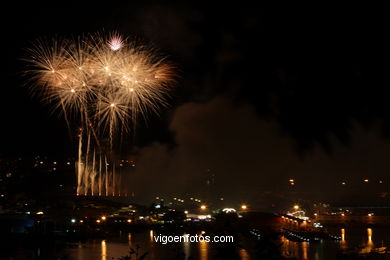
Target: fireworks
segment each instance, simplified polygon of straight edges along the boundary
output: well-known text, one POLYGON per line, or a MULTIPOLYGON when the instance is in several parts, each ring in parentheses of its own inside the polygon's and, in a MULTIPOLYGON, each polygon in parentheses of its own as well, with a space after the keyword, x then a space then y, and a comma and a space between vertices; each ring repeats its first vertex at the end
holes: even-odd
POLYGON ((110 41, 109 39, 108 44, 111 50, 116 51, 123 47, 125 43, 121 36, 118 34, 114 33, 110 38, 110 41))
POLYGON ((125 122, 128 127, 127 119, 135 119, 138 114, 144 115, 149 111, 156 112, 158 107, 166 104, 166 97, 172 85, 173 77, 173 67, 163 59, 154 55, 145 47, 137 47, 130 43, 126 43, 119 34, 113 34, 108 40, 98 36, 91 36, 80 38, 74 41, 57 40, 45 41, 40 41, 30 49, 31 57, 28 61, 31 65, 28 71, 34 83, 34 90, 43 94, 44 99, 54 103, 56 107, 62 109, 64 113, 70 114, 75 113, 88 113, 87 117, 96 121, 100 124, 108 125, 115 122, 125 122))
POLYGON ((104 193, 115 192, 115 165, 113 155, 115 137, 134 128, 138 116, 145 117, 150 112, 158 113, 159 107, 168 105, 166 99, 173 84, 174 72, 173 66, 144 46, 137 46, 133 43, 126 41, 120 34, 114 33, 107 37, 99 35, 91 35, 71 40, 54 39, 50 40, 40 40, 29 50, 30 56, 27 60, 29 68, 26 72, 32 82, 34 92, 40 94, 43 100, 52 104, 55 110, 63 113, 69 127, 72 127, 70 122, 78 122, 80 128, 79 157, 77 168, 78 182, 78 194, 97 193, 102 194, 104 185, 104 193), (113 161, 111 170, 107 170, 107 161, 113 161), (109 149, 103 145, 103 140, 109 140, 109 149), (106 166, 102 168, 102 161, 105 161, 106 166), (99 178, 96 185, 95 178, 99 178))

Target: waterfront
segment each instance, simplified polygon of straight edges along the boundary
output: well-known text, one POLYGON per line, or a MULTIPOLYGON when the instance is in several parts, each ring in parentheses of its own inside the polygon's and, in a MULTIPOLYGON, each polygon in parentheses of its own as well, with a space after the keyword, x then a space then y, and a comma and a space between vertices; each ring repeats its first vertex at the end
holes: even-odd
POLYGON ((282 247, 282 252, 284 256, 305 260, 309 259, 318 260, 337 259, 336 255, 339 252, 368 252, 372 249, 380 247, 390 247, 390 226, 388 221, 388 217, 376 216, 326 216, 328 217, 321 216, 316 221, 320 221, 331 234, 341 237, 340 241, 321 240, 316 242, 292 242, 285 238, 281 237, 282 247))
MULTIPOLYGON (((147 253, 145 259, 151 260, 178 259, 198 259, 202 260, 221 259, 220 253, 224 250, 223 245, 214 243, 169 243, 165 245, 154 241, 152 236, 157 235, 159 231, 147 230, 142 232, 120 232, 116 235, 79 241, 60 243, 55 242, 54 246, 43 243, 38 243, 27 246, 17 246, 12 249, 3 250, 0 255, 0 259, 58 259, 79 260, 98 259, 102 260, 115 259, 128 255, 131 248, 138 251, 139 256, 147 253)), ((341 237, 340 241, 324 240, 305 242, 294 242, 280 235, 278 242, 281 253, 284 257, 305 260, 327 260, 337 259, 337 254, 343 251, 365 251, 380 247, 390 247, 390 226, 385 222, 386 218, 374 217, 369 218, 348 216, 342 218, 336 216, 323 218, 321 222, 330 233, 341 237)), ((249 245, 248 241, 242 240, 234 249, 230 259, 238 259, 242 260, 257 259, 255 249, 249 245)))
MULTIPOLYGON (((85 260, 92 256, 96 259, 106 260, 123 256, 129 252, 129 247, 133 247, 138 244, 140 247, 140 254, 148 252, 146 259, 154 260, 157 259, 170 259, 180 256, 184 256, 184 259, 198 259, 203 260, 210 259, 214 259, 215 247, 209 243, 176 243, 164 245, 153 242, 149 233, 134 234, 136 235, 129 234, 127 238, 124 236, 120 238, 101 240, 92 240, 85 243, 78 243, 72 248, 65 249, 65 256, 72 260, 85 260)), ((343 229, 329 228, 329 231, 333 234, 343 235, 341 241, 335 241, 325 240, 314 242, 293 242, 283 237, 280 238, 282 254, 286 257, 294 257, 298 259, 307 260, 311 259, 316 260, 326 260, 337 259, 336 257, 338 250, 361 248, 371 248, 385 246, 390 247, 390 228, 369 228, 363 224, 361 227, 347 227, 343 229)), ((241 248, 236 252, 241 260, 255 259, 252 251, 241 248)))
MULTIPOLYGON (((98 259, 105 260, 122 257, 128 255, 130 247, 136 249, 137 245, 139 246, 139 256, 147 252, 146 259, 150 260, 167 259, 198 259, 203 260, 214 259, 215 255, 217 252, 216 248, 213 244, 204 242, 198 243, 170 243, 166 245, 154 242, 151 236, 152 236, 153 231, 150 232, 134 234, 129 234, 125 236, 104 240, 91 240, 85 243, 78 243, 72 248, 68 248, 64 250, 64 256, 71 260, 79 260, 98 259)), ((244 249, 239 249, 237 252, 238 259, 246 260, 251 259, 248 252, 244 249)))
MULTIPOLYGON (((147 232, 131 233, 123 234, 113 237, 98 239, 89 239, 85 241, 73 242, 67 242, 61 245, 57 244, 54 246, 43 245, 35 246, 9 248, 5 249, 0 252, 0 259, 14 260, 17 259, 49 259, 84 260, 97 259, 101 260, 118 259, 122 257, 128 256, 131 249, 135 250, 140 257, 146 253, 145 260, 182 259, 198 259, 202 260, 215 259, 224 259, 222 255, 225 248, 221 244, 204 242, 194 243, 188 242, 163 244, 154 242, 153 239, 154 232, 151 230, 147 232)), ((239 259, 246 260, 251 259, 248 251, 243 248, 237 248, 233 254, 231 259, 239 259)))

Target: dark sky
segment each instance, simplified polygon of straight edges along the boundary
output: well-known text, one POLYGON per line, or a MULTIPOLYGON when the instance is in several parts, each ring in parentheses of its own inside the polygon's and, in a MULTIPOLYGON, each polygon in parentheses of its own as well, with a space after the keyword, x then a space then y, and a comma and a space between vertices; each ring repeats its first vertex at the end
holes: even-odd
POLYGON ((151 117, 148 125, 140 124, 135 142, 138 148, 138 182, 159 183, 154 189, 167 193, 174 185, 186 190, 206 172, 213 171, 220 181, 222 194, 234 183, 242 190, 255 191, 262 180, 265 188, 271 189, 275 179, 302 178, 307 183, 315 183, 320 176, 327 176, 329 184, 347 178, 372 176, 384 179, 390 171, 389 158, 390 113, 388 19, 384 8, 358 5, 336 6, 299 6, 257 7, 236 3, 232 6, 220 5, 216 7, 184 4, 161 4, 155 1, 138 1, 126 3, 98 4, 67 4, 53 1, 52 5, 42 4, 17 5, 2 9, 2 90, 0 106, 1 128, 0 154, 27 154, 74 155, 74 147, 68 136, 64 121, 56 115, 51 115, 49 106, 30 96, 27 87, 23 87, 19 73, 23 70, 23 63, 18 60, 32 41, 41 36, 70 35, 115 29, 127 36, 155 45, 178 66, 179 81, 171 99, 171 108, 163 110, 161 117, 151 117), (238 175, 242 177, 239 182, 235 181, 238 175), (168 183, 162 189, 161 183, 168 183))

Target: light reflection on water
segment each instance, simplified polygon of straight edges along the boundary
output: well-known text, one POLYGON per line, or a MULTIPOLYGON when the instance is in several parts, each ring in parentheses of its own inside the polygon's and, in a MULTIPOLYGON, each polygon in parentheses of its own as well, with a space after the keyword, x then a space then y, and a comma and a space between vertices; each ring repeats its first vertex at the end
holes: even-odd
MULTIPOLYGON (((135 248, 138 244, 140 246, 139 255, 148 252, 147 259, 152 260, 170 259, 178 256, 180 252, 186 259, 191 256, 195 259, 199 259, 204 260, 213 259, 214 253, 214 248, 212 244, 206 242, 194 243, 187 242, 162 244, 153 242, 153 236, 157 234, 152 230, 150 231, 143 233, 126 234, 120 238, 112 239, 90 241, 78 244, 78 247, 66 249, 67 259, 74 260, 81 260, 98 259, 105 260, 122 257, 129 253, 129 247, 135 248)), ((282 255, 289 257, 294 257, 298 259, 305 260, 311 259, 318 260, 329 260, 336 259, 336 254, 338 250, 346 250, 359 247, 361 252, 368 252, 374 248, 385 246, 390 247, 389 227, 374 227, 366 223, 348 225, 336 223, 327 227, 330 233, 341 237, 340 241, 335 241, 325 240, 313 242, 293 242, 284 237, 280 237, 282 255)), ((237 251, 239 259, 246 260, 251 259, 250 255, 244 248, 237 251)))
POLYGON ((106 241, 104 240, 102 240, 101 245, 101 254, 102 258, 100 259, 104 260, 108 259, 106 258, 107 254, 107 250, 106 241))
POLYGON ((207 260, 208 258, 208 256, 209 246, 207 242, 202 241, 198 243, 199 247, 200 255, 200 260, 207 260))
POLYGON ((371 228, 367 228, 367 238, 368 236, 367 243, 367 247, 369 248, 373 248, 374 246, 373 240, 372 239, 372 235, 373 233, 371 228))
POLYGON ((283 255, 287 257, 293 257, 304 260, 309 259, 323 260, 324 259, 336 259, 336 252, 339 250, 357 249, 361 253, 369 253, 372 249, 384 246, 390 247, 390 238, 388 235, 390 232, 390 227, 367 227, 368 223, 362 223, 360 225, 340 227, 340 225, 334 225, 328 229, 332 234, 337 235, 341 237, 340 241, 333 241, 325 240, 307 243, 308 242, 293 242, 284 237, 281 237, 280 241, 282 245, 281 250, 283 255))
POLYGON ((308 242, 304 242, 300 243, 291 241, 283 236, 281 236, 280 241, 282 245, 281 250, 282 255, 286 256, 287 257, 294 257, 300 259, 306 260, 309 259, 309 251, 310 245, 308 242))
MULTIPOLYGON (((190 247, 191 249, 190 242, 185 240, 183 242, 183 249, 185 256, 187 256, 191 255, 191 252, 190 247)), ((184 234, 184 236, 185 236, 189 234, 184 234)))
POLYGON ((309 243, 307 242, 303 242, 302 245, 302 259, 306 260, 308 259, 308 255, 309 243))
POLYGON ((340 245, 341 249, 347 249, 346 237, 345 232, 345 228, 341 228, 340 234, 341 232, 341 238, 340 245))
MULTIPOLYGON (((117 259, 128 255, 130 248, 137 250, 137 246, 139 246, 138 256, 140 256, 147 252, 147 256, 146 259, 151 260, 171 259, 176 257, 181 253, 187 259, 192 256, 195 259, 206 260, 213 259, 210 250, 210 243, 206 242, 193 243, 189 242, 177 243, 169 243, 165 245, 154 242, 153 239, 154 231, 150 230, 149 232, 132 234, 130 233, 120 238, 116 238, 100 240, 90 240, 85 243, 77 243, 77 247, 67 248, 63 252, 67 259, 74 260, 81 260, 100 259, 102 260, 117 259)), ((242 249, 239 251, 240 259, 245 260, 251 260, 246 250, 242 249)))
POLYGON ((152 230, 151 229, 149 233, 150 241, 152 244, 154 241, 153 237, 154 235, 154 231, 152 230))
MULTIPOLYGON (((142 233, 126 234, 120 239, 116 238, 100 240, 90 240, 85 243, 78 243, 76 247, 72 248, 68 248, 63 252, 67 259, 72 260, 87 260, 94 259, 105 260, 116 259, 128 255, 130 247, 136 250, 137 244, 140 248, 138 252, 140 256, 147 251, 147 255, 146 260, 176 259, 180 253, 184 257, 183 259, 209 260, 214 259, 213 257, 215 252, 211 251, 213 247, 212 243, 205 242, 193 243, 189 242, 175 243, 169 243, 165 245, 151 241, 150 237, 153 232, 149 231, 148 232, 142 233)), ((247 250, 241 247, 237 252, 239 257, 238 259, 245 260, 250 260, 251 256, 247 250)))
POLYGON ((250 257, 247 251, 248 250, 246 250, 243 248, 241 248, 239 252, 240 259, 243 260, 250 260, 250 257))

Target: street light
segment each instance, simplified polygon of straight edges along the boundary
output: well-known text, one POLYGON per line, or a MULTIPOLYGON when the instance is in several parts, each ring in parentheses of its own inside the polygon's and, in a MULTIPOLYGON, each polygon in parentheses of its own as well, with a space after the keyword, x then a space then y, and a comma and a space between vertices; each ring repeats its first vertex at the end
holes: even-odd
POLYGON ((243 204, 242 206, 241 204, 241 209, 244 210, 248 209, 247 208, 247 205, 243 204))

